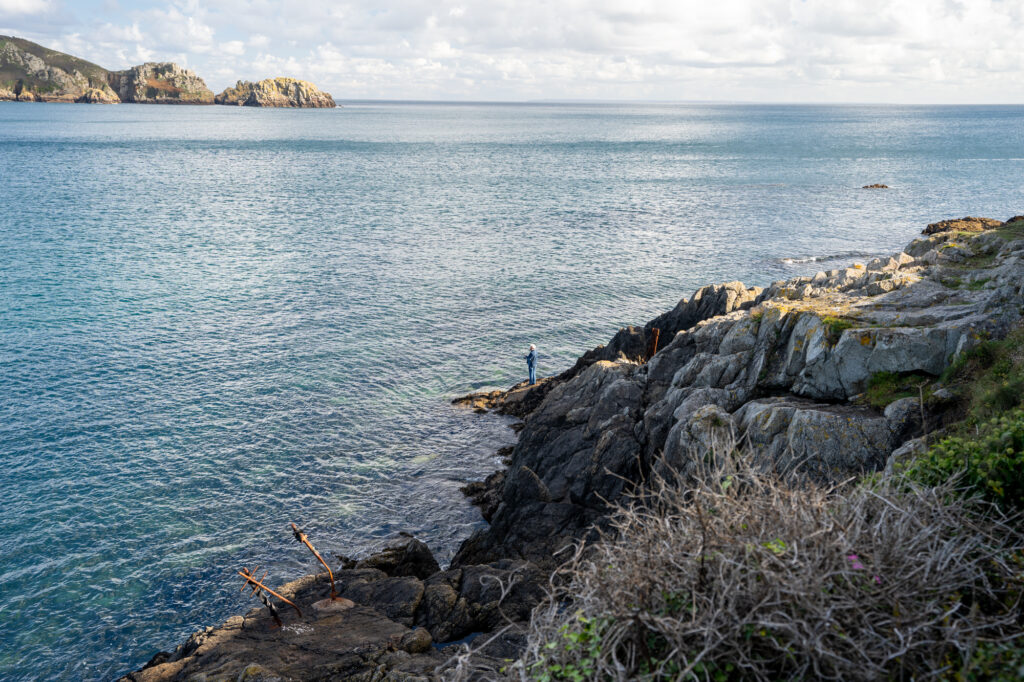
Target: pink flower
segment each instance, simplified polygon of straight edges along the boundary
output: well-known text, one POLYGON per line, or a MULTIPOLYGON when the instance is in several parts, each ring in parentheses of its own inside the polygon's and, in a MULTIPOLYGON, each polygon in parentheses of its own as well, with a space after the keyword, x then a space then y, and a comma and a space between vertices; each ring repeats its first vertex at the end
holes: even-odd
POLYGON ((855 554, 850 554, 845 557, 850 563, 852 569, 857 570, 864 570, 865 566, 860 562, 859 557, 855 554))

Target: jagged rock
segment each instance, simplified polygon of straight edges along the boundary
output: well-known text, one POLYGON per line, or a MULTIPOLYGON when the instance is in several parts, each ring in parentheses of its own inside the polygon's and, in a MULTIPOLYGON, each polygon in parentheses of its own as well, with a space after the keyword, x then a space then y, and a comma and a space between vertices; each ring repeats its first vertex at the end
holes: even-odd
POLYGON ((256 82, 238 81, 233 88, 228 88, 214 98, 217 104, 260 107, 332 108, 336 106, 331 94, 321 91, 312 83, 291 78, 271 78, 256 82))
POLYGON ((0 101, 17 101, 17 96, 13 90, 5 89, 7 88, 0 87, 0 101))
POLYGON ((410 632, 403 636, 398 645, 405 651, 411 654, 416 654, 428 652, 433 641, 429 632, 426 628, 416 627, 410 632))
MULTIPOLYGON (((388 604, 358 605, 345 611, 321 612, 311 607, 312 602, 323 598, 327 592, 326 575, 307 577, 280 587, 279 592, 296 603, 302 610, 301 617, 289 607, 280 609, 284 627, 276 628, 265 608, 255 609, 245 615, 229 618, 222 626, 197 632, 184 643, 165 661, 129 674, 121 680, 136 682, 159 682, 194 679, 267 679, 295 680, 318 679, 361 680, 371 671, 394 675, 389 679, 408 679, 409 675, 430 676, 446 657, 429 647, 414 655, 399 649, 401 643, 412 644, 413 638, 423 639, 407 627, 388 618, 377 606, 387 609, 388 604)), ((337 576, 344 585, 353 576, 343 571, 337 576)), ((395 581, 376 571, 382 581, 395 581)))
POLYGON ((824 404, 804 399, 788 397, 776 397, 750 401, 734 414, 738 430, 746 435, 748 448, 756 466, 766 470, 784 473, 799 471, 823 480, 834 480, 879 469, 906 430, 912 415, 901 409, 882 415, 866 407, 824 404))
POLYGON ((1003 225, 1001 221, 993 219, 968 216, 960 219, 949 219, 930 224, 923 230, 922 234, 929 235, 949 231, 976 232, 981 232, 985 230, 999 227, 1003 225))
POLYGON ((519 383, 507 390, 497 390, 466 395, 452 400, 453 405, 471 408, 478 412, 495 411, 499 413, 520 418, 525 418, 541 403, 548 393, 559 382, 553 377, 543 377, 538 379, 536 383, 532 385, 525 381, 519 383))
POLYGON ((407 626, 411 626, 416 612, 424 596, 424 586, 422 581, 411 576, 390 577, 373 569, 354 569, 342 572, 344 579, 340 581, 342 586, 339 590, 340 596, 351 600, 357 604, 372 606, 392 620, 407 626))
POLYGON ((161 63, 148 62, 123 71, 109 73, 108 78, 109 83, 122 102, 145 103, 213 104, 213 93, 207 87, 204 81, 192 71, 169 62, 161 63))
POLYGON ((484 520, 490 522, 501 501, 501 496, 507 474, 505 470, 500 470, 490 475, 483 481, 477 481, 468 483, 459 490, 468 497, 475 506, 479 507, 484 520))
POLYGON ((488 565, 470 565, 441 572, 426 580, 423 606, 417 614, 416 623, 428 629, 436 643, 456 640, 474 632, 490 631, 511 622, 528 620, 532 610, 544 597, 543 587, 548 574, 529 562, 504 560, 488 565))
POLYGON ((885 470, 886 474, 892 474, 897 466, 925 452, 927 448, 927 443, 925 437, 920 437, 908 440, 890 454, 886 461, 885 470))
MULTIPOLYGON (((917 399, 894 402, 884 414, 850 402, 877 372, 941 374, 958 355, 987 337, 999 338, 1021 320, 1024 291, 1024 231, 1004 228, 971 234, 946 230, 914 241, 903 254, 779 282, 757 293, 736 282, 708 288, 648 325, 622 330, 609 345, 589 352, 584 359, 614 351, 620 362, 579 360, 574 372, 558 377, 543 400, 527 418, 489 528, 477 532, 462 545, 452 564, 488 562, 503 556, 522 556, 543 564, 559 549, 602 520, 606 507, 661 458, 671 470, 687 471, 696 453, 727 437, 744 438, 762 466, 830 480, 881 468, 899 444, 923 431, 917 399), (641 347, 639 330, 655 327, 682 326, 651 359, 636 355, 641 347)), ((928 414, 929 429, 942 418, 928 414)))
POLYGON ((74 100, 77 103, 103 103, 108 104, 119 103, 120 100, 113 91, 108 88, 103 89, 97 88, 89 88, 74 100))
POLYGON ((664 450, 664 459, 657 464, 661 474, 667 476, 673 471, 686 474, 691 472, 694 464, 710 455, 730 452, 736 444, 737 438, 736 424, 732 416, 716 404, 712 403, 700 407, 673 428, 667 439, 664 450))
POLYGON ((863 189, 888 189, 889 186, 879 183, 874 184, 866 185, 861 188, 863 189))
POLYGON ((402 533, 399 537, 390 541, 384 549, 355 563, 355 568, 379 570, 391 577, 412 576, 420 579, 424 579, 440 570, 438 563, 425 543, 410 535, 402 533))

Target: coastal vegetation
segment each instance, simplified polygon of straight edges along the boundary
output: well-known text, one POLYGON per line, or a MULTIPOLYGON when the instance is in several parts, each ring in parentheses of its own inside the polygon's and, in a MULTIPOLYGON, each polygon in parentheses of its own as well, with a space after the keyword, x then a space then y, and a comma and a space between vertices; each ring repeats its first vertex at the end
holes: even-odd
MULTIPOLYGON (((615 507, 609 523, 594 540, 577 544, 570 559, 558 569, 548 601, 533 616, 525 653, 488 673, 494 679, 553 681, 645 679, 654 680, 899 679, 1018 680, 1024 670, 1024 634, 1020 622, 1024 572, 1024 328, 1017 328, 1000 341, 984 341, 953 363, 937 383, 953 396, 960 419, 944 428, 947 435, 886 473, 827 487, 801 477, 785 479, 754 467, 755 456, 732 441, 692 455, 699 464, 690 476, 659 477, 615 507)), ((904 397, 933 402, 920 388, 937 378, 881 371, 869 380, 865 400, 879 410, 904 397)), ((463 678, 458 667, 449 679, 463 678)))
MULTIPOLYGON (((966 679, 984 669, 993 671, 996 658, 1020 659, 1018 612, 1024 539, 1018 519, 980 500, 956 477, 925 486, 895 475, 868 486, 850 484, 837 488, 781 480, 753 469, 743 451, 716 453, 714 464, 685 479, 656 480, 651 488, 617 507, 609 527, 596 541, 582 545, 561 569, 549 602, 534 614, 525 654, 494 672, 497 679, 595 680, 966 679)), ((988 679, 1011 679, 1016 670, 1004 668, 988 679)))

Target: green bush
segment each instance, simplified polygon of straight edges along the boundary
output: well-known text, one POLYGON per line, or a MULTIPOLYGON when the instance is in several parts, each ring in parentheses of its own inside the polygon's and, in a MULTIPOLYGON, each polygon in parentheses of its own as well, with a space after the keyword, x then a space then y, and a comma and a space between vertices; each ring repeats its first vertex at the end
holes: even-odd
POLYGON ((980 644, 964 670, 947 678, 961 682, 1017 682, 1024 678, 1024 643, 1019 641, 1014 644, 1007 644, 985 643, 980 644))
POLYGON ((970 427, 1014 408, 1024 406, 1024 329, 1017 329, 1001 341, 986 340, 962 354, 957 359, 942 375, 941 381, 960 392, 964 399, 966 410, 966 425, 970 427))
POLYGON ((562 625, 558 630, 559 638, 546 643, 543 648, 544 654, 530 667, 531 679, 537 682, 580 682, 593 679, 597 669, 596 661, 601 654, 601 643, 604 632, 610 621, 605 618, 587 618, 581 612, 577 612, 574 619, 562 625), (567 655, 571 662, 563 660, 567 655))
POLYGON ((928 485, 936 485, 963 471, 964 483, 985 498, 1005 508, 1024 508, 1024 409, 1017 408, 979 424, 975 434, 948 437, 933 446, 925 453, 906 465, 906 473, 912 479, 928 485))

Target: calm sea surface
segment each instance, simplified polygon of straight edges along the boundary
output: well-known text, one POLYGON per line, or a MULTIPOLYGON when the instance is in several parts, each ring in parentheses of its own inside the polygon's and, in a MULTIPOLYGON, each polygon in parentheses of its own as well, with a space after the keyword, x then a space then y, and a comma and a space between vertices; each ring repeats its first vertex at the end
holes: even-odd
POLYGON ((523 379, 525 346, 539 344, 542 374, 566 368, 580 352, 608 339, 620 325, 646 321, 705 283, 735 278, 756 285, 899 249, 929 221, 968 214, 1004 218, 1024 211, 1024 108, 354 104, 334 111, 253 110, 227 107, 3 105, 0 114, 0 679, 112 679, 198 629, 256 605, 238 592, 237 569, 259 564, 279 583, 315 570, 310 556, 290 537, 289 522, 300 524, 325 555, 361 553, 400 529, 418 534, 445 561, 481 519, 457 492, 464 479, 481 478, 496 467, 493 450, 512 441, 506 420, 453 410, 447 402, 457 394, 523 379), (875 181, 893 186, 885 192, 857 189, 875 181))

